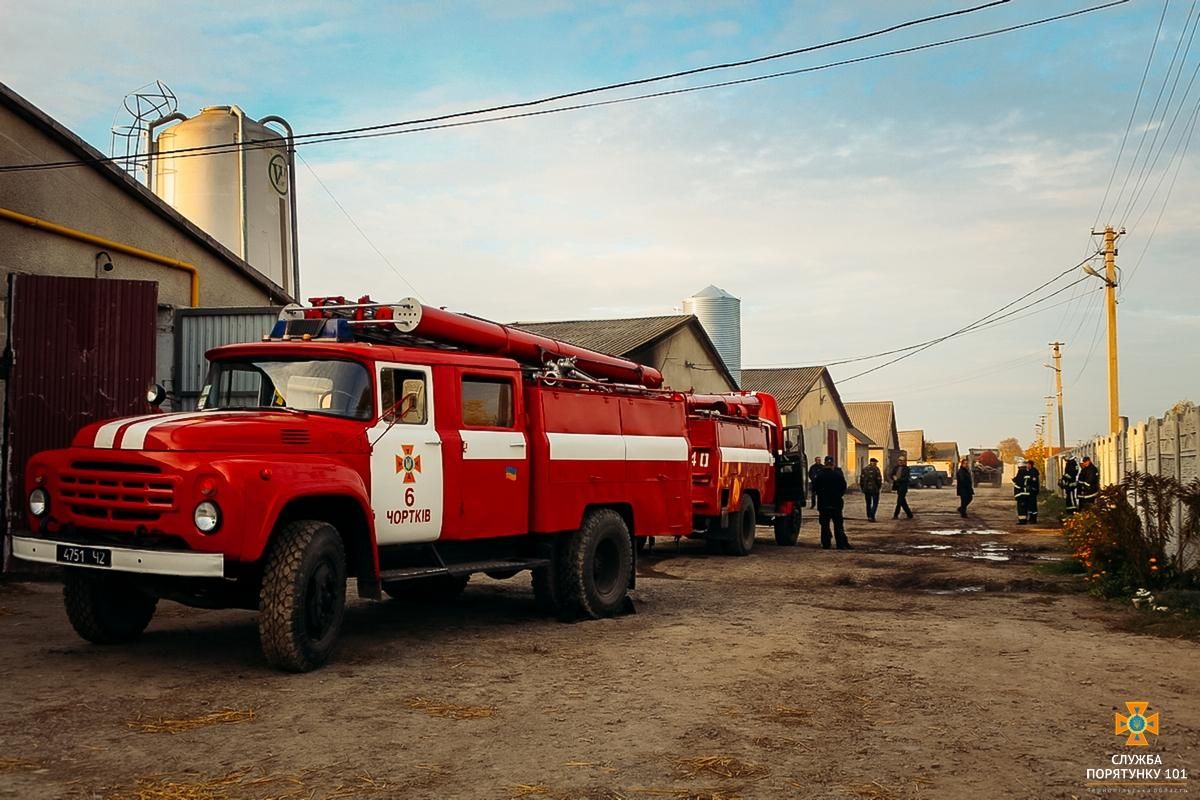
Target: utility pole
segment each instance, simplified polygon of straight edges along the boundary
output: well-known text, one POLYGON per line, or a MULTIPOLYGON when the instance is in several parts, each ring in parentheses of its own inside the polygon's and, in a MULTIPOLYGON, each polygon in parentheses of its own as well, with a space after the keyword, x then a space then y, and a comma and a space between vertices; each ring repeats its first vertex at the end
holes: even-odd
POLYGON ((1053 414, 1055 395, 1049 395, 1044 398, 1047 402, 1045 447, 1047 454, 1053 447, 1054 436, 1053 435, 1054 428, 1053 419, 1053 414))
POLYGON ((1055 370, 1057 407, 1058 417, 1058 436, 1060 449, 1065 451, 1065 436, 1061 356, 1061 347, 1065 344, 1056 340, 1049 345, 1053 347, 1053 355, 1054 363, 1051 368, 1055 370))
MULTIPOLYGON (((1106 298, 1108 329, 1109 399, 1110 433, 1119 433, 1120 427, 1118 375, 1116 297, 1117 278, 1115 259, 1117 252, 1116 243, 1118 238, 1126 233, 1124 227, 1118 232, 1110 225, 1103 231, 1104 239, 1105 275, 1101 276, 1089 267, 1085 267, 1085 271, 1103 279, 1106 285, 1106 298)), ((1093 230, 1092 235, 1100 235, 1097 231, 1093 230)))

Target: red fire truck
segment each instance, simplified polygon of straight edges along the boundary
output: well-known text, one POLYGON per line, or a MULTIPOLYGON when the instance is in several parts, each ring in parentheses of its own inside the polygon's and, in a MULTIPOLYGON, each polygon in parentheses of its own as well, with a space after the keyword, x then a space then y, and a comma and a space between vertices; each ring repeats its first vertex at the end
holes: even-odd
POLYGON ((82 428, 69 448, 37 454, 25 470, 30 534, 12 539, 17 558, 64 565, 64 600, 70 621, 81 637, 100 644, 132 640, 146 628, 161 597, 200 607, 257 609, 261 646, 269 663, 291 672, 315 669, 330 657, 342 625, 347 577, 355 577, 360 597, 455 595, 475 572, 505 578, 529 568, 538 604, 566 620, 619 614, 635 581, 635 541, 646 537, 691 535, 697 522, 753 535, 754 517, 790 519, 801 502, 778 502, 764 473, 781 434, 760 412, 775 405, 764 396, 694 398, 662 388, 662 375, 652 368, 490 322, 405 300, 393 305, 317 297, 309 310, 290 306, 263 342, 223 346, 210 352, 211 370, 196 411, 112 420, 82 428), (715 498, 692 494, 706 475, 715 498), (689 420, 699 447, 689 443, 689 420), (729 527, 731 507, 740 526, 729 527))

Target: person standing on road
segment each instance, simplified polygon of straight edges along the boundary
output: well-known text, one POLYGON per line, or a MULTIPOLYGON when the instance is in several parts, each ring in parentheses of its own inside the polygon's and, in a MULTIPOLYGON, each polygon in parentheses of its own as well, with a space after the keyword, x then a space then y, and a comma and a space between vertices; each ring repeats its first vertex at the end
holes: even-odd
POLYGON ((891 477, 893 488, 896 494, 896 503, 892 519, 898 519, 901 508, 905 511, 907 518, 912 519, 913 514, 907 503, 906 496, 909 488, 910 472, 905 456, 900 456, 898 463, 892 471, 891 477))
POLYGON ((867 519, 872 522, 876 522, 876 514, 883 482, 883 477, 876 458, 870 458, 867 466, 863 468, 859 480, 859 484, 865 498, 867 519))
POLYGON ((1077 493, 1078 507, 1080 511, 1086 510, 1094 503, 1099 490, 1100 480, 1098 468, 1089 456, 1085 456, 1082 460, 1077 482, 1077 493))
POLYGON ((808 473, 810 489, 812 490, 812 497, 811 508, 817 508, 817 499, 815 489, 815 482, 817 477, 823 469, 821 459, 819 456, 814 458, 813 464, 809 468, 808 473))
POLYGON ((1014 489, 1017 505, 1018 525, 1036 524, 1038 520, 1037 498, 1040 491, 1040 474, 1032 460, 1027 459, 1013 479, 1014 489))
POLYGON ((843 513, 844 497, 847 487, 846 479, 841 469, 836 467, 832 456, 827 456, 824 461, 824 465, 813 480, 813 493, 816 500, 820 523, 821 548, 829 549, 831 545, 831 538, 836 540, 836 549, 852 549, 845 534, 843 513), (832 523, 833 529, 832 537, 830 527, 832 523))
POLYGON ((1058 482, 1064 493, 1064 516, 1068 517, 1074 514, 1078 509, 1078 495, 1079 485, 1078 481, 1080 469, 1074 456, 1067 456, 1062 477, 1058 482))
POLYGON ((973 482, 968 459, 964 457, 960 460, 956 475, 956 492, 960 500, 959 513, 963 518, 967 518, 967 508, 973 498, 974 491, 973 482))

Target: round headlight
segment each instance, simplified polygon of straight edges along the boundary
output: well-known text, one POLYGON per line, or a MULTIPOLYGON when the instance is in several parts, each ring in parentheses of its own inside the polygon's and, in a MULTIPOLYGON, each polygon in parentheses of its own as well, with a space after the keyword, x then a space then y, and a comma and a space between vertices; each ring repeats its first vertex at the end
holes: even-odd
POLYGON ((29 496, 29 510, 35 516, 40 517, 44 515, 48 512, 49 504, 49 497, 46 491, 40 488, 32 490, 29 496))
POLYGON ((194 523, 198 530, 203 533, 212 533, 216 531, 220 524, 220 515, 219 508, 214 502, 206 501, 197 505, 194 511, 194 523))

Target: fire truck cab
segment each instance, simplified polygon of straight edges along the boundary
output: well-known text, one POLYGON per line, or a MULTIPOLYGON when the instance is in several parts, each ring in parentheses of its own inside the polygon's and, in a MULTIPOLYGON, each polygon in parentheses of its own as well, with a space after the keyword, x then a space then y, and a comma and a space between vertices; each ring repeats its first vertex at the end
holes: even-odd
POLYGON ((361 598, 452 596, 477 572, 502 579, 530 569, 538 605, 564 619, 608 617, 624 610, 634 583, 637 538, 686 535, 693 530, 693 477, 685 395, 660 388, 662 377, 653 369, 407 299, 392 306, 320 297, 309 310, 290 306, 265 341, 220 347, 210 352, 211 370, 196 411, 112 420, 82 428, 68 448, 36 454, 25 473, 30 534, 14 537, 15 557, 64 566, 66 612, 78 634, 96 643, 136 639, 149 623, 161 597, 200 607, 257 609, 261 645, 268 663, 288 671, 310 671, 330 658, 342 624, 347 578, 354 578, 361 598))

